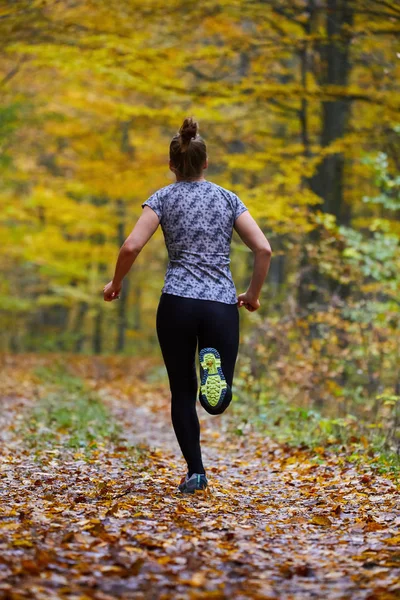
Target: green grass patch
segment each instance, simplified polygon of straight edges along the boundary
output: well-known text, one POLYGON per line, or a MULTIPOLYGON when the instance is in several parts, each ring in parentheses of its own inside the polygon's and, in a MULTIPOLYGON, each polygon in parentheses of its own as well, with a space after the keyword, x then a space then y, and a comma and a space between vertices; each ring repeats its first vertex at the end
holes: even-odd
MULTIPOLYGON (((233 427, 233 431, 240 436, 246 434, 246 427, 250 424, 276 441, 295 447, 300 447, 310 449, 324 448, 329 451, 341 456, 352 462, 367 463, 380 472, 394 475, 397 481, 400 477, 400 455, 389 445, 387 437, 379 424, 373 425, 364 423, 355 416, 350 414, 342 418, 327 418, 315 409, 308 409, 289 404, 286 400, 278 398, 273 400, 265 398, 258 402, 239 391, 235 401, 231 404, 236 423, 233 427)), ((319 461, 323 459, 317 457, 319 461)))
POLYGON ((40 383, 38 400, 22 425, 21 432, 26 442, 32 447, 41 448, 59 445, 75 449, 81 448, 90 451, 97 448, 98 444, 108 440, 115 443, 119 443, 122 433, 122 428, 114 419, 97 394, 88 388, 84 381, 68 372, 66 368, 59 364, 55 364, 53 368, 40 367, 35 370, 35 374, 40 383))

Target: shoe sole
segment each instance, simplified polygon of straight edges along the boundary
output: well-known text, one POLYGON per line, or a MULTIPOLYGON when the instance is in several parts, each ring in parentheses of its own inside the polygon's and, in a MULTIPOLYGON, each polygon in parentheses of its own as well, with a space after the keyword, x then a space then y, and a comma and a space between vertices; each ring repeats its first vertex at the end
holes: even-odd
POLYGON ((190 494, 195 494, 195 492, 203 492, 207 490, 207 486, 200 488, 195 488, 191 490, 187 490, 187 489, 182 490, 180 487, 179 490, 181 493, 190 494))
POLYGON ((183 483, 178 486, 179 491, 183 493, 189 493, 194 494, 196 490, 197 491, 204 491, 207 487, 207 482, 203 480, 201 483, 200 478, 200 477, 201 476, 197 475, 197 481, 193 483, 194 484, 189 487, 185 484, 187 483, 183 483))
POLYGON ((215 348, 208 347, 201 350, 199 354, 200 362, 203 372, 203 376, 201 382, 200 394, 203 401, 211 410, 216 410, 223 402, 227 389, 227 383, 221 367, 221 361, 219 353, 215 348))

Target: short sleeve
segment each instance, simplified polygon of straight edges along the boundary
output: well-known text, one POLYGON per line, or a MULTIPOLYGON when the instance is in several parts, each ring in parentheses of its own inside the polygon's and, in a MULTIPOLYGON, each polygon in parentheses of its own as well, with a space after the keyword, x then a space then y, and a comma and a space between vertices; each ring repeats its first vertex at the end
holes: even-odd
POLYGON ((233 207, 234 205, 234 221, 244 212, 248 209, 238 196, 234 194, 233 198, 234 202, 233 207))
POLYGON ((151 196, 143 203, 142 203, 141 207, 144 208, 144 206, 148 206, 156 213, 160 220, 161 220, 162 214, 162 203, 158 192, 156 192, 151 196))

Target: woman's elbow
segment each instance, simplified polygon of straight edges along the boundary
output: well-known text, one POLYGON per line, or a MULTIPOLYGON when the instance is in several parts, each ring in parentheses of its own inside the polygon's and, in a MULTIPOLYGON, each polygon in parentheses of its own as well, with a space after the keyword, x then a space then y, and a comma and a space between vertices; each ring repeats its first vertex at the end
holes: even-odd
POLYGON ((123 245, 121 249, 121 252, 127 256, 136 258, 139 254, 142 249, 140 246, 131 241, 126 241, 123 245))
POLYGON ((272 249, 269 243, 267 242, 267 243, 262 245, 258 247, 254 250, 255 253, 260 255, 266 257, 270 258, 272 254, 272 249))

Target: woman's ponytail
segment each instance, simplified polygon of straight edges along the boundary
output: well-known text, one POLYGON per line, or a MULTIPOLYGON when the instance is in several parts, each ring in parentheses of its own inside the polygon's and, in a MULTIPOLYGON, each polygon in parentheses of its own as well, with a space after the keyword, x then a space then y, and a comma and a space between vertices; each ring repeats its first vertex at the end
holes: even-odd
POLYGON ((199 127, 197 122, 191 117, 186 117, 178 132, 173 138, 170 144, 170 159, 173 166, 178 175, 184 179, 196 179, 201 175, 204 164, 207 158, 207 152, 205 143, 198 133, 199 127))

